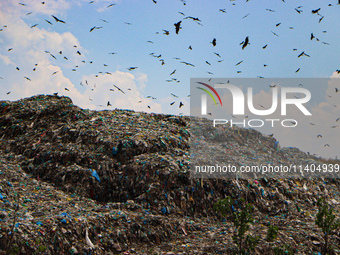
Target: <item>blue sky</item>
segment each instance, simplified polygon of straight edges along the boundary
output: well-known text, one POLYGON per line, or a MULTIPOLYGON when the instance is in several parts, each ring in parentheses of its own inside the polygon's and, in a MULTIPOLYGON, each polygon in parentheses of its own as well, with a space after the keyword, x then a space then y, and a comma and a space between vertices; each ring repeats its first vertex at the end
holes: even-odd
MULTIPOLYGON (((16 100, 38 94, 50 94, 54 92, 71 97, 74 103, 84 108, 97 109, 129 108, 138 111, 178 114, 190 114, 190 78, 200 77, 209 78, 255 78, 259 76, 268 77, 296 78, 319 77, 326 78, 339 76, 335 71, 340 68, 340 32, 339 13, 340 7, 336 0, 322 1, 310 0, 306 1, 278 0, 267 1, 191 0, 157 0, 157 5, 151 0, 95 0, 92 4, 90 1, 46 0, 43 5, 41 0, 6 0, 0 2, 0 100, 16 100), (250 44, 243 50, 241 44, 245 39, 248 35, 250 44), (174 24, 180 21, 182 29, 176 35, 174 24), (67 23, 56 22, 51 14, 67 23), (192 63, 195 67, 184 65, 181 61, 192 63), (297 58, 302 51, 309 55, 297 58), (189 18, 189 16, 200 19, 199 23, 189 18), (217 46, 212 45, 212 38, 216 38, 217 46), (117 90, 113 84, 122 89, 125 94, 117 90), (321 7, 317 15, 311 13, 321 7), (128 67, 139 67, 129 72, 128 67), (169 35, 163 34, 163 29, 169 31, 169 35), (89 31, 94 26, 102 28, 89 31), (106 107, 109 100, 112 106, 106 107), (179 109, 180 102, 185 104, 179 109), (315 38, 310 40, 312 32, 315 38), (175 75, 169 75, 176 69, 175 75), (111 3, 116 5, 107 8, 111 3), (45 19, 53 24, 46 23, 45 19), (179 97, 173 97, 171 93, 179 97)), ((322 103, 327 96, 327 87, 313 95, 315 102, 322 103)))

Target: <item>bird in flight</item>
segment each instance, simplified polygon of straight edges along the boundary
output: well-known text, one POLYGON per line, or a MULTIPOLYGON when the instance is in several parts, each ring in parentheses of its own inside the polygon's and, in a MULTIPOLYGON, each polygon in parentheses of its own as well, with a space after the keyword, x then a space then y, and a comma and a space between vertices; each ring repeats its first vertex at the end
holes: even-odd
POLYGON ((181 25, 180 27, 182 21, 180 21, 174 24, 175 28, 176 34, 178 34, 180 29, 182 29, 181 25))
POLYGON ((91 32, 95 29, 101 29, 103 27, 99 27, 95 26, 91 28, 90 31, 91 32))
POLYGON ((315 37, 313 33, 311 33, 310 41, 311 39, 312 41, 315 37))
POLYGON ((196 66, 192 64, 187 62, 182 61, 179 63, 181 63, 194 67, 196 66))
POLYGON ((220 58, 221 58, 220 54, 215 52, 213 53, 220 58))
POLYGON ((304 51, 302 52, 298 55, 298 58, 302 57, 300 56, 305 56, 310 57, 310 55, 306 54, 304 51))
POLYGON ((194 21, 200 21, 198 22, 202 21, 198 18, 190 16, 188 16, 183 19, 192 19, 194 21))
POLYGON ((127 68, 127 70, 131 71, 138 68, 139 67, 131 67, 127 68))
POLYGON ((214 45, 212 46, 216 46, 216 38, 213 38, 212 42, 210 42, 214 45))
POLYGON ((113 86, 123 93, 124 94, 126 93, 121 89, 115 85, 113 83, 113 86))
POLYGON ((318 14, 318 12, 319 12, 321 8, 319 8, 315 10, 312 10, 312 14, 318 14))
POLYGON ((236 66, 240 65, 243 61, 243 60, 239 62, 234 66, 236 66))
POLYGON ((66 21, 65 23, 64 21, 59 19, 53 15, 51 15, 55 20, 57 22, 64 23, 65 25, 66 21))
POLYGON ((246 15, 242 17, 242 19, 246 18, 250 13, 246 14, 246 15))
POLYGON ((245 41, 240 44, 244 43, 243 44, 242 47, 242 51, 249 43, 249 39, 248 35, 245 39, 245 41))
POLYGON ((170 72, 170 76, 174 74, 175 74, 176 70, 176 68, 171 74, 170 72))

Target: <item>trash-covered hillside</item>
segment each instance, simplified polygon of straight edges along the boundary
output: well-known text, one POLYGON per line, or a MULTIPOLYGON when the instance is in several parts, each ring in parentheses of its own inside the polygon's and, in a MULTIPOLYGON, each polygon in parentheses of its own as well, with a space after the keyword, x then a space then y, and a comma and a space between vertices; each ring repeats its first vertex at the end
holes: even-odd
MULTIPOLYGON (((40 95, 13 102, 0 101, 0 205, 0 249, 9 254, 188 254, 232 254, 233 240, 233 227, 231 222, 218 216, 212 207, 218 200, 230 196, 236 200, 242 198, 254 205, 254 223, 249 232, 262 238, 254 254, 273 254, 273 247, 288 243, 292 246, 297 254, 311 254, 318 251, 323 241, 321 231, 314 223, 317 210, 316 201, 323 196, 334 208, 339 217, 339 181, 335 179, 308 179, 303 177, 291 179, 196 179, 190 178, 190 164, 189 142, 193 134, 190 129, 190 117, 138 112, 127 110, 97 111, 84 110, 74 105, 70 98, 53 95, 40 95), (272 224, 278 225, 279 231, 277 239, 270 244, 265 238, 267 227, 272 224)), ((283 163, 316 162, 320 160, 294 148, 275 148, 275 137, 265 136, 256 131, 239 128, 225 128, 224 134, 228 139, 230 152, 228 159, 232 163, 254 163, 258 158, 283 163)), ((339 251, 339 230, 333 239, 339 251)))

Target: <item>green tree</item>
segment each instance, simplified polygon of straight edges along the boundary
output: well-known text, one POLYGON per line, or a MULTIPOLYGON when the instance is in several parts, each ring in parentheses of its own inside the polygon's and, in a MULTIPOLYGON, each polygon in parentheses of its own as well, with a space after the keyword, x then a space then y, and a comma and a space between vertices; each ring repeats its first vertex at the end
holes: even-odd
POLYGON ((249 231, 249 224, 254 222, 254 220, 252 216, 253 206, 249 204, 244 205, 244 200, 240 199, 237 206, 231 198, 227 197, 226 199, 220 200, 214 205, 214 210, 220 213, 223 217, 227 218, 231 216, 232 221, 237 231, 236 232, 233 237, 234 242, 237 246, 236 254, 250 254, 250 252, 255 250, 255 248, 259 241, 259 237, 252 237, 250 234, 246 235, 247 231, 249 231))
POLYGON ((272 242, 277 238, 278 231, 278 227, 273 225, 270 225, 268 229, 267 236, 267 241, 272 242))
POLYGON ((331 243, 330 242, 330 237, 334 232, 340 225, 340 219, 335 220, 335 216, 333 213, 333 208, 330 207, 328 203, 326 203, 324 198, 320 198, 317 203, 318 208, 319 207, 315 222, 322 230, 324 237, 324 243, 321 247, 321 251, 322 255, 331 254, 333 253, 333 248, 331 243))

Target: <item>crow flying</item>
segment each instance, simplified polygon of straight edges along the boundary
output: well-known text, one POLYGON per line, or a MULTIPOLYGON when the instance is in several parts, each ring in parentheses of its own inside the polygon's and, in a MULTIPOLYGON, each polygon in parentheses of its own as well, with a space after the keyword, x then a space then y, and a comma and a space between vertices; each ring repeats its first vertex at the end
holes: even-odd
POLYGON ((174 24, 176 30, 176 34, 178 34, 179 30, 181 29, 181 25, 180 27, 182 21, 178 21, 180 22, 174 24))
POLYGON ((248 35, 245 39, 245 42, 244 40, 242 47, 242 51, 249 43, 249 39, 248 35))
POLYGON ((59 19, 53 15, 51 15, 55 20, 57 22, 64 23, 65 25, 66 21, 65 23, 64 21, 59 19))
POLYGON ((312 10, 312 14, 316 14, 317 13, 318 15, 318 11, 319 12, 321 8, 319 8, 315 10, 312 10))
POLYGON ((193 64, 186 62, 183 61, 179 62, 190 66, 195 67, 193 64))
POLYGON ((113 86, 123 93, 124 95, 125 93, 125 92, 115 85, 113 83, 113 86))

